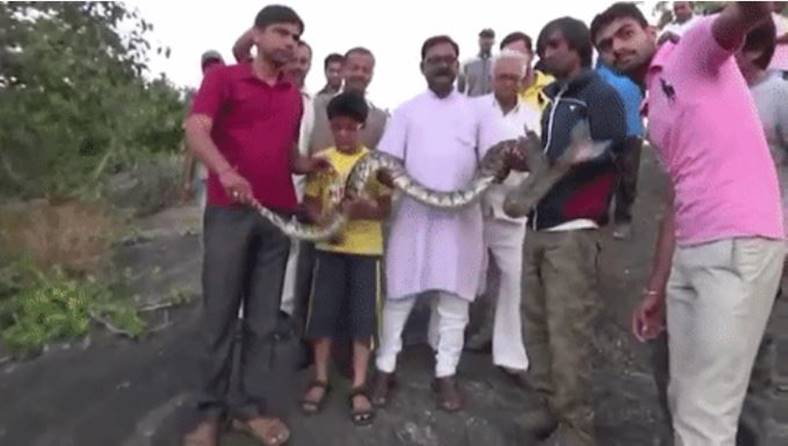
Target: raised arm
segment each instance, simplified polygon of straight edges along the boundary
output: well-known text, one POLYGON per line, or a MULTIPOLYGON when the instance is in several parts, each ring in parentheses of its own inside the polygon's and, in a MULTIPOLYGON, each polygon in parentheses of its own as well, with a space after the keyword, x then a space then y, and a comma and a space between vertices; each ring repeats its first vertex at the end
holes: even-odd
POLYGON ((741 44, 748 33, 763 20, 771 19, 772 2, 735 2, 726 7, 716 18, 712 26, 712 32, 715 39, 722 48, 732 52, 741 44))
POLYGON ((246 62, 253 58, 251 51, 254 45, 253 36, 253 32, 250 28, 240 36, 234 44, 232 49, 233 55, 237 62, 246 62))

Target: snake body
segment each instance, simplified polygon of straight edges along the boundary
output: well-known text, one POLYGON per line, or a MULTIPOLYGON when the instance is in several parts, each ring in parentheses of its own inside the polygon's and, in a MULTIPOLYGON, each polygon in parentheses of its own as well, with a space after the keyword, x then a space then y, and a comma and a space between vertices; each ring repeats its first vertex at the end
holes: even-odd
MULTIPOLYGON (((448 192, 432 190, 411 177, 400 159, 383 152, 372 151, 362 157, 354 166, 347 178, 345 188, 345 197, 366 196, 367 184, 380 171, 386 171, 395 187, 405 195, 428 206, 443 209, 460 209, 476 202, 491 185, 505 178, 512 167, 515 159, 524 160, 531 174, 508 196, 504 204, 504 211, 511 216, 524 216, 551 189, 553 185, 569 172, 574 164, 598 157, 610 146, 609 142, 591 143, 587 124, 581 123, 572 131, 572 142, 563 155, 554 163, 550 163, 544 153, 538 136, 532 132, 527 132, 526 136, 515 140, 502 141, 489 149, 480 161, 476 174, 466 187, 460 190, 448 192)), ((256 206, 256 210, 289 237, 310 241, 320 241, 329 239, 343 229, 348 220, 347 216, 337 208, 330 210, 323 226, 305 224, 293 218, 287 219, 261 206, 256 206)))

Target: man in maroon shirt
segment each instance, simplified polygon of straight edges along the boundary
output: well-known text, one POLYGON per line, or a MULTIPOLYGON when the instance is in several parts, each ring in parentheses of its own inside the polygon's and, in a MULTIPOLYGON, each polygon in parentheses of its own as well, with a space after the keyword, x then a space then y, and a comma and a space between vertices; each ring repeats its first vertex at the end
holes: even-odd
POLYGON ((264 413, 265 393, 264 388, 268 354, 264 354, 276 328, 283 276, 289 249, 289 239, 248 205, 259 204, 282 214, 292 214, 297 205, 291 174, 305 174, 326 166, 325 161, 299 155, 296 144, 303 106, 299 90, 283 73, 284 66, 292 58, 304 26, 298 15, 288 7, 269 4, 256 17, 253 33, 258 55, 253 60, 212 70, 206 74, 186 124, 186 134, 190 149, 209 169, 207 206, 204 218, 203 308, 200 329, 203 359, 200 395, 197 403, 202 422, 186 436, 184 444, 190 446, 214 446, 218 443, 219 421, 228 415, 265 445, 280 445, 289 439, 289 428, 279 419, 264 413), (241 400, 230 408, 228 393, 232 364, 234 325, 241 302, 244 306, 243 335, 241 342, 241 400))

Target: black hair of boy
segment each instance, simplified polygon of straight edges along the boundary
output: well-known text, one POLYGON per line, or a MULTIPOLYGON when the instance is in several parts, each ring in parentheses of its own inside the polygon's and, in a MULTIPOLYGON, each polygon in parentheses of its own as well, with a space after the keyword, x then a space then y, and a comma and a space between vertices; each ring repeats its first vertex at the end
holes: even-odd
POLYGON ((369 110, 366 100, 363 96, 355 92, 350 91, 341 93, 331 99, 327 106, 327 115, 329 120, 339 117, 348 117, 362 124, 366 122, 367 117, 369 110))

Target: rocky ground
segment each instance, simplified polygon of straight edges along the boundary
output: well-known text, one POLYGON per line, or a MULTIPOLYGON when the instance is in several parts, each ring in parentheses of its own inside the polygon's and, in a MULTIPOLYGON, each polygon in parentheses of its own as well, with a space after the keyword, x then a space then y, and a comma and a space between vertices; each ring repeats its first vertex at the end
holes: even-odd
MULTIPOLYGON (((0 445, 40 446, 175 445, 188 420, 188 386, 194 376, 193 356, 198 308, 197 299, 178 309, 161 310, 154 315, 161 330, 139 341, 126 341, 98 331, 83 341, 54 348, 33 361, 4 364, 0 370, 0 445)), ((533 407, 533 399, 493 368, 488 355, 466 353, 459 371, 469 405, 466 411, 452 416, 436 410, 429 386, 432 361, 426 347, 414 344, 403 354, 399 374, 400 388, 390 407, 379 412, 373 427, 355 428, 347 417, 346 382, 336 385, 323 415, 305 419, 295 406, 309 374, 267 376, 276 392, 275 405, 288 419, 294 431, 291 445, 477 445, 496 446, 529 444, 514 422, 514 416, 533 407)), ((642 165, 640 196, 635 209, 635 233, 632 241, 620 242, 606 237, 600 269, 604 307, 595 338, 594 391, 601 446, 649 446, 655 444, 662 425, 651 375, 647 346, 636 344, 628 333, 629 317, 650 266, 650 253, 662 207, 661 202, 664 181, 650 153, 645 156, 642 165)), ((200 264, 199 221, 195 208, 172 208, 138 222, 138 230, 116 248, 115 262, 129 270, 135 291, 151 303, 173 293, 198 297, 200 264)), ((777 393, 769 425, 772 445, 788 445, 788 393, 777 393)), ((780 307, 775 312, 780 358, 777 378, 788 385, 788 311, 780 307)), ((243 446, 256 444, 239 434, 229 433, 223 437, 223 445, 243 446)))

